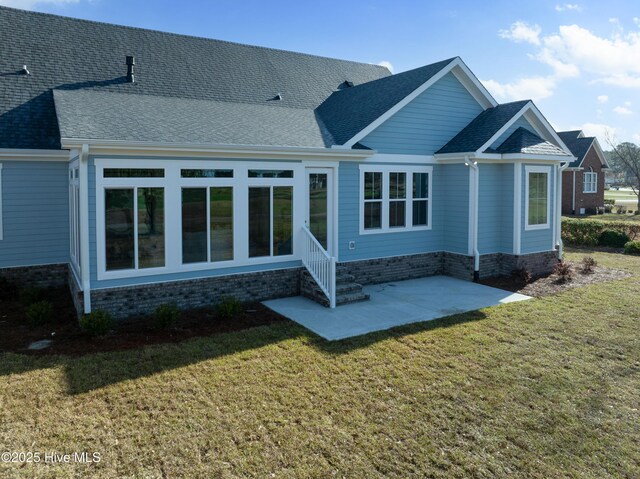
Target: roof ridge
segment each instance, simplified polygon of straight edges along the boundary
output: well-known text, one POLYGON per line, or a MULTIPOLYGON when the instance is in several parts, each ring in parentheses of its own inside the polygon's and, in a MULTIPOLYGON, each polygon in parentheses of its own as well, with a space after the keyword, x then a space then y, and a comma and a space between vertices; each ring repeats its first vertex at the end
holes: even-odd
POLYGON ((140 31, 157 33, 185 38, 221 43, 225 44, 275 52, 290 53, 302 56, 316 58, 338 61, 350 64, 368 65, 388 71, 386 67, 374 63, 349 60, 338 58, 283 49, 243 43, 200 36, 165 31, 156 29, 139 27, 73 17, 43 12, 38 12, 0 5, 0 10, 8 10, 25 14, 50 17, 84 23, 94 24, 140 31))

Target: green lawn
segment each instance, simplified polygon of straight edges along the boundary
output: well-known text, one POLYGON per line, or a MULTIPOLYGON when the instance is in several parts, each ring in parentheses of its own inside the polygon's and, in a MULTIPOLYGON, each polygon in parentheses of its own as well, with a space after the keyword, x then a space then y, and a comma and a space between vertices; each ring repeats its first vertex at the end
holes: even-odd
MULTIPOLYGON (((130 352, 91 355, 80 358, 57 357, 39 358, 0 354, 0 450, 69 453, 84 451, 101 453, 101 463, 89 465, 0 464, 0 477, 337 477, 454 477, 601 478, 640 477, 640 299, 640 258, 593 252, 600 264, 633 271, 631 278, 572 290, 555 296, 497 307, 336 343, 326 343, 297 326, 286 324, 130 352)), ((579 261, 587 252, 567 254, 579 261)))

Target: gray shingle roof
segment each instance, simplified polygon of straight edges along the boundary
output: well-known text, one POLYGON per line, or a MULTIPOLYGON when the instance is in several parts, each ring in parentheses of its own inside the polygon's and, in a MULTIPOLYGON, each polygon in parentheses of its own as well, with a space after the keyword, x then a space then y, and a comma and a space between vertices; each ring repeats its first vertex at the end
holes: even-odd
POLYGON ((359 85, 351 88, 345 88, 335 92, 318 107, 317 112, 339 145, 343 144, 358 133, 452 62, 455 58, 449 59, 359 85))
POLYGON ((168 97, 83 90, 71 91, 53 90, 61 138, 68 138, 132 141, 222 144, 270 146, 326 147, 334 143, 332 138, 316 119, 313 110, 307 109, 280 107, 276 108, 253 103, 238 103, 168 97))
MULTIPOLYGON (((357 85, 388 76, 390 71, 379 66, 227 42, 94 22, 0 7, 0 148, 59 148, 59 137, 51 89, 68 90, 83 90, 183 98, 223 102, 265 105, 275 112, 278 108, 314 110, 347 79, 357 85), (125 55, 135 55, 136 83, 126 83, 125 55), (31 77, 20 73, 23 63, 29 67, 31 77), (266 101, 279 93, 283 94, 281 101, 266 101)), ((274 118, 287 117, 276 112, 274 118)))
MULTIPOLYGON (((502 154, 509 154, 518 153, 536 155, 570 156, 561 149, 549 142, 541 138, 537 135, 522 127, 519 127, 494 151, 502 154)), ((486 152, 493 152, 489 148, 486 152)))
POLYGON ((579 167, 581 164, 595 138, 593 137, 584 137, 580 138, 577 136, 581 133, 581 129, 572 131, 558 132, 558 135, 576 158, 576 160, 570 163, 568 167, 579 167))
POLYGON ((525 100, 509 103, 501 104, 483 111, 449 142, 436 152, 437 154, 454 153, 475 152, 483 145, 524 107, 531 100, 525 100))

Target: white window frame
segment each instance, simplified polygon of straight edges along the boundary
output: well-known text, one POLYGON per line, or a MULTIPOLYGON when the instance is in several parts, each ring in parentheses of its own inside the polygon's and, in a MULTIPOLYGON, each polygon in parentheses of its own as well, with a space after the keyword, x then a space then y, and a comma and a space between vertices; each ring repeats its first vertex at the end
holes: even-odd
POLYGON ((108 280, 150 276, 162 274, 175 274, 264 264, 285 263, 301 259, 296 240, 298 229, 304 224, 305 208, 305 169, 302 161, 282 162, 260 161, 243 162, 224 160, 198 160, 98 158, 95 162, 96 208, 95 212, 96 232, 97 280, 108 280), (126 188, 145 187, 163 187, 165 191, 165 267, 106 271, 104 192, 105 188, 126 188), (182 264, 182 231, 181 192, 183 187, 213 187, 218 186, 233 186, 234 250, 234 260, 192 263, 182 264), (292 255, 249 257, 248 190, 249 186, 293 186, 293 250, 292 255), (164 178, 103 178, 103 170, 110 168, 139 169, 158 168, 166 170, 164 178), (234 170, 233 178, 182 178, 180 169, 217 169, 234 170), (293 170, 293 178, 248 178, 249 169, 270 170, 293 170))
POLYGON ((583 193, 592 194, 597 193, 598 189, 598 173, 593 171, 593 168, 590 168, 590 171, 585 171, 583 174, 583 193), (592 189, 587 189, 587 185, 592 186, 592 189), (587 179, 588 177, 591 178, 589 181, 587 179))
POLYGON ((2 181, 2 163, 0 163, 0 240, 3 240, 3 209, 2 198, 3 194, 2 181))
POLYGON ((525 210, 524 214, 525 218, 525 231, 534 230, 538 230, 549 229, 551 224, 551 166, 537 166, 525 165, 525 185, 524 196, 525 210), (530 173, 542 173, 547 174, 547 206, 546 223, 531 225, 529 223, 529 177, 530 173))
POLYGON ((359 195, 358 199, 359 205, 359 234, 364 235, 407 232, 416 231, 426 231, 432 229, 432 215, 433 193, 432 185, 433 177, 433 166, 394 165, 374 164, 360 164, 359 169, 359 195), (365 173, 371 173, 378 172, 382 173, 382 199, 377 201, 382 201, 382 214, 381 228, 373 229, 364 229, 364 207, 365 203, 364 196, 365 180, 364 182, 365 173), (391 200, 389 195, 390 175, 392 173, 406 173, 405 227, 389 227, 389 204, 391 200), (427 200, 427 225, 413 226, 413 173, 428 173, 428 198, 417 198, 427 200))

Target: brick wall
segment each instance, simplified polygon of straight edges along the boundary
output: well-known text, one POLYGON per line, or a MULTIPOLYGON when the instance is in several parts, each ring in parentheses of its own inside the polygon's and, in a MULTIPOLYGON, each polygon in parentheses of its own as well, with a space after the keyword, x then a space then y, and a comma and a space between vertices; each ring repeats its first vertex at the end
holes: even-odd
POLYGON ((47 265, 5 268, 0 269, 0 277, 4 277, 8 280, 22 288, 27 287, 55 287, 65 285, 67 282, 68 264, 54 264, 52 265, 47 265))
POLYGON ((581 208, 588 210, 604 206, 604 194, 605 176, 602 165, 595 148, 591 146, 582 163, 583 170, 579 171, 575 171, 575 178, 576 182, 575 189, 575 212, 572 211, 573 179, 573 171, 567 171, 563 172, 563 177, 562 210, 563 214, 579 214, 581 208), (584 193, 584 173, 590 171, 590 167, 598 174, 597 181, 597 193, 584 193))
POLYGON ((516 256, 515 255, 500 253, 482 255, 480 259, 480 278, 483 279, 493 276, 502 275, 510 275, 514 269, 523 268, 531 272, 534 276, 538 276, 550 273, 553 269, 558 260, 558 255, 556 251, 549 251, 547 252, 535 253, 516 256))
POLYGON ((347 273, 355 277, 355 282, 364 285, 411 279, 439 274, 443 274, 442 265, 442 260, 444 253, 438 252, 376 259, 355 261, 339 263, 340 268, 347 273))
POLYGON ((277 270, 173 282, 98 290, 91 291, 92 310, 104 309, 110 312, 115 319, 122 319, 129 316, 150 313, 158 306, 165 303, 176 303, 180 309, 195 308, 217 304, 226 296, 233 297, 243 302, 264 300, 297 295, 300 293, 300 268, 290 268, 277 270))

